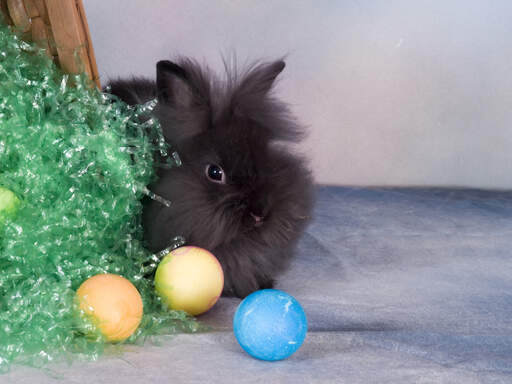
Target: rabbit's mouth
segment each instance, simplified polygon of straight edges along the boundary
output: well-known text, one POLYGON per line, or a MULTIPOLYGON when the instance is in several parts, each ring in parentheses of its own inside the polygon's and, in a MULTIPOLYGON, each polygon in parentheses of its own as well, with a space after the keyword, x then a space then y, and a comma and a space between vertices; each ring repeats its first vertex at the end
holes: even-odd
POLYGON ((260 216, 257 215, 251 212, 250 211, 250 215, 254 221, 254 226, 257 227, 258 227, 262 225, 264 221, 264 217, 260 216))

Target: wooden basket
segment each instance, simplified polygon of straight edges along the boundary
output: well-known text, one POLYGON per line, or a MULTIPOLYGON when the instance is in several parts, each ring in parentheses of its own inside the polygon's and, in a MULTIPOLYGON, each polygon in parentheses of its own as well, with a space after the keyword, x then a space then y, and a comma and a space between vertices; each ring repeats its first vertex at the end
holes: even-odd
POLYGON ((76 74, 84 72, 101 88, 94 52, 82 0, 0 0, 0 10, 9 24, 13 25, 23 33, 24 38, 34 42, 46 50, 48 54, 65 73, 76 74))

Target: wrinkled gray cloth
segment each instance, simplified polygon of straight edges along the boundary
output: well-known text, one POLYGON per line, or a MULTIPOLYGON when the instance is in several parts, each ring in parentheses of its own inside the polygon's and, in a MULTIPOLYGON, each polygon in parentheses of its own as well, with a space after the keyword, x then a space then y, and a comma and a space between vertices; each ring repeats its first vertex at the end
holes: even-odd
POLYGON ((70 366, 55 365, 50 375, 24 367, 14 367, 10 373, 0 376, 0 383, 216 383, 416 383, 512 383, 512 192, 492 192, 472 190, 423 189, 378 189, 319 187, 315 219, 301 242, 298 256, 276 286, 295 296, 306 309, 310 331, 302 348, 286 361, 262 362, 249 357, 239 347, 232 332, 232 318, 239 300, 224 298, 209 312, 200 319, 213 326, 214 332, 179 336, 165 341, 159 346, 128 347, 123 355, 105 355, 98 362, 76 363, 70 366))

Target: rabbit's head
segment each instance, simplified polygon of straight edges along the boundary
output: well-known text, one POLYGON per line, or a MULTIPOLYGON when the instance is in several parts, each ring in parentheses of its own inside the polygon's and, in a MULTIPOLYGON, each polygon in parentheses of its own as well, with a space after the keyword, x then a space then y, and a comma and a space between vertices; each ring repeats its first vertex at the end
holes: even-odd
POLYGON ((229 74, 223 82, 191 60, 183 60, 177 64, 164 60, 157 64, 157 82, 158 104, 155 112, 162 125, 166 139, 178 152, 182 161, 182 167, 159 170, 159 179, 149 189, 171 201, 171 207, 166 207, 155 201, 148 201, 144 213, 145 235, 149 248, 155 251, 165 248, 176 235, 183 235, 188 243, 212 250, 234 242, 243 242, 249 247, 267 246, 284 248, 300 234, 310 214, 312 202, 312 184, 310 172, 301 158, 291 153, 287 144, 301 140, 302 132, 285 106, 274 98, 271 91, 274 81, 286 64, 282 61, 254 65, 243 74, 229 74))

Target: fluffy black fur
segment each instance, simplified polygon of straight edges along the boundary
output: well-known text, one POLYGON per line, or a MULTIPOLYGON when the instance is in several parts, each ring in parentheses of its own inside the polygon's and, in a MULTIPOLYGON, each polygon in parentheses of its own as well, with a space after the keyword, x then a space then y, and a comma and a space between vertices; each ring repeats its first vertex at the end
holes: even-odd
POLYGON ((286 266, 310 217, 313 203, 312 177, 303 159, 291 153, 287 143, 301 141, 302 130, 290 115, 286 106, 274 98, 271 91, 276 78, 286 65, 283 61, 255 64, 243 73, 227 72, 227 79, 222 82, 207 69, 188 59, 182 59, 177 64, 169 61, 158 61, 156 82, 144 79, 118 80, 110 84, 111 92, 130 104, 143 103, 156 97, 159 101, 154 111, 162 126, 166 140, 178 151, 183 163, 181 167, 169 169, 157 169, 159 180, 149 187, 155 193, 171 201, 172 205, 168 208, 153 200, 145 201, 143 220, 146 244, 151 251, 158 251, 168 246, 171 239, 178 235, 184 236, 188 243, 210 250, 219 260, 225 272, 224 295, 243 297, 256 290, 273 287, 275 275, 286 266), (224 172, 225 181, 213 180, 207 174, 215 164, 218 178, 224 172))

